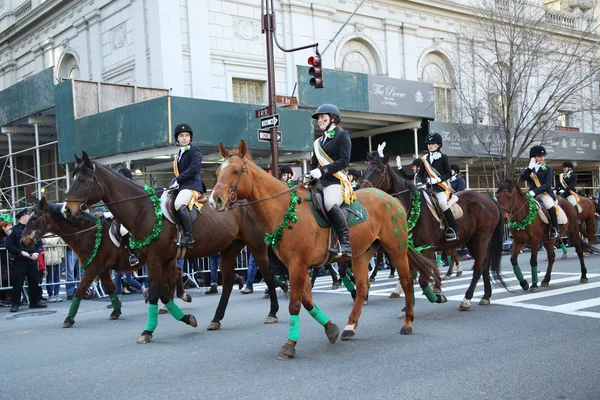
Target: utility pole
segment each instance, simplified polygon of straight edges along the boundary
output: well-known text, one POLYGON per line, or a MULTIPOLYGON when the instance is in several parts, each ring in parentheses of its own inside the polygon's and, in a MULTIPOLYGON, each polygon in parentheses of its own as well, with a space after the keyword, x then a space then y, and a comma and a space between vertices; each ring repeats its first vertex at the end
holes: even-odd
MULTIPOLYGON (((275 78, 274 55, 274 50, 273 41, 284 52, 291 52, 314 47, 318 56, 318 43, 291 49, 285 49, 279 44, 276 34, 276 23, 273 0, 261 0, 262 29, 262 33, 266 34, 267 65, 268 93, 268 112, 270 116, 276 116, 276 99, 275 78)), ((277 126, 271 126, 270 131, 270 142, 272 157, 272 161, 271 165, 272 171, 272 175, 279 180, 278 140, 277 139, 277 126)))

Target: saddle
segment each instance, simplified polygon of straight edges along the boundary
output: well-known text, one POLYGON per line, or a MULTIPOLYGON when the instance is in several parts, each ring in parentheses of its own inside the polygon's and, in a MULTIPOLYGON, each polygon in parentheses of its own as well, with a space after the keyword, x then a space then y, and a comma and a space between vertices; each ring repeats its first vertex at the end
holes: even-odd
MULTIPOLYGON (((423 191, 423 196, 429 209, 431 213, 440 225, 440 229, 445 229, 445 219, 439 216, 444 214, 443 213, 435 196, 430 196, 428 192, 423 191)), ((462 207, 458 203, 459 197, 455 195, 452 195, 448 203, 452 212, 454 216, 455 220, 457 220, 463 216, 464 214, 462 207)))
MULTIPOLYGON (((550 218, 548 210, 544 206, 536 197, 535 202, 538 212, 540 219, 546 224, 550 224, 550 218)), ((568 220, 567 216, 563 209, 557 204, 555 206, 557 210, 557 221, 559 225, 563 225, 567 224, 568 220)))
POLYGON ((123 227, 121 223, 116 220, 111 218, 112 220, 109 230, 109 236, 112 242, 116 247, 120 247, 124 236, 128 233, 127 228, 123 227))
MULTIPOLYGON (((175 198, 175 193, 164 190, 160 195, 161 201, 161 208, 164 216, 172 223, 177 226, 179 231, 181 229, 176 214, 174 206, 175 198)), ((192 200, 193 204, 191 211, 192 223, 197 219, 198 214, 202 214, 201 209, 203 204, 207 202, 208 198, 203 194, 196 201, 192 200)), ((159 191, 157 189, 157 194, 159 191)))

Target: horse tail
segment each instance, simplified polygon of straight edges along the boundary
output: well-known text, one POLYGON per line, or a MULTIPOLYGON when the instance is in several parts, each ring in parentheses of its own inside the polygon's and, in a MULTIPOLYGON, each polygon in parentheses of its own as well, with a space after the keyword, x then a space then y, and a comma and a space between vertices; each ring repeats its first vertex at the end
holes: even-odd
POLYGON ((583 251, 587 252, 590 254, 600 254, 600 249, 588 243, 583 240, 580 240, 581 243, 583 251))
POLYGON ((433 277, 435 282, 435 286, 438 287, 442 284, 441 283, 439 272, 434 261, 425 257, 421 254, 409 248, 408 253, 409 265, 421 275, 421 277, 428 281, 433 277))
POLYGON ((499 213, 498 221, 488 245, 487 254, 484 264, 492 273, 493 281, 499 282, 504 288, 508 290, 508 288, 502 277, 501 268, 501 263, 503 247, 505 226, 504 215, 498 202, 494 200, 495 205, 498 207, 499 213))

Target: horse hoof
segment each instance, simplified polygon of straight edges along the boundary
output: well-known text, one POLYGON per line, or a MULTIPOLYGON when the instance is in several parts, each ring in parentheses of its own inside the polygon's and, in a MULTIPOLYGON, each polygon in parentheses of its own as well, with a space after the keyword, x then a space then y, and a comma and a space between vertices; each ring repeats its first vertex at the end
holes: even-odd
POLYGON ((190 325, 192 327, 196 328, 198 324, 197 325, 197 321, 194 315, 190 314, 189 315, 189 321, 188 325, 190 325))
POLYGON ((117 320, 120 316, 122 314, 120 309, 117 309, 113 310, 109 317, 109 320, 117 320))
POLYGON ((152 339, 152 334, 141 334, 137 341, 138 344, 143 344, 150 343, 152 339))
POLYGON ((277 357, 280 361, 281 360, 293 359, 295 356, 296 350, 295 352, 295 347, 286 343, 282 347, 277 357))
POLYGON ((463 272, 464 271, 459 270, 456 275, 458 277, 462 276, 463 272))
POLYGON ((266 319, 265 318, 264 324, 273 324, 278 322, 278 318, 273 316, 268 315, 266 319))
POLYGON ((69 328, 73 326, 75 322, 74 317, 68 317, 70 316, 66 317, 62 325, 62 328, 69 328))
POLYGON ((327 336, 331 344, 334 344, 337 340, 339 336, 339 328, 336 324, 332 323, 331 323, 330 327, 325 329, 326 336, 327 336))
POLYGON ((185 302, 190 303, 192 302, 192 297, 187 293, 186 293, 182 296, 178 296, 178 298, 185 302))
POLYGON ((211 321, 208 327, 207 326, 207 330, 211 331, 214 330, 219 330, 221 326, 220 322, 215 321, 211 321))
POLYGON ((446 281, 451 279, 451 276, 450 275, 446 275, 441 278, 443 279, 441 280, 446 281))
POLYGON ((530 292, 535 293, 535 292, 539 292, 540 290, 540 288, 536 285, 535 284, 530 287, 530 292))
POLYGON ((471 307, 471 306, 470 302, 468 302, 462 301, 460 305, 459 306, 459 310, 462 311, 469 311, 471 307))
POLYGON ((158 310, 158 314, 168 314, 168 310, 166 308, 162 307, 158 310))
POLYGON ((567 259, 568 257, 568 253, 564 252, 563 251, 563 256, 562 254, 561 259, 567 259))
POLYGON ((389 296, 389 298, 393 299, 394 298, 400 298, 400 294, 395 292, 392 292, 389 296))
POLYGON ((524 281, 520 281, 520 285, 524 291, 530 290, 529 289, 529 285, 527 281, 528 280, 522 280, 524 281))
POLYGON ((342 332, 342 336, 341 338, 343 341, 352 339, 355 335, 355 331, 349 330, 345 330, 342 332))
POLYGON ((484 299, 482 298, 478 304, 482 306, 490 305, 491 304, 489 299, 484 299))
POLYGON ((366 298, 363 303, 363 305, 368 305, 368 301, 366 298))
POLYGON ((540 285, 542 287, 549 287, 549 282, 545 281, 542 281, 540 285))
POLYGON ((400 329, 400 334, 405 335, 411 335, 413 332, 413 328, 410 326, 402 326, 401 331, 400 329))
POLYGON ((586 278, 581 278, 579 282, 582 283, 588 283, 588 279, 586 278))
POLYGON ((435 303, 442 304, 447 302, 447 300, 446 296, 442 294, 438 294, 438 298, 435 303))

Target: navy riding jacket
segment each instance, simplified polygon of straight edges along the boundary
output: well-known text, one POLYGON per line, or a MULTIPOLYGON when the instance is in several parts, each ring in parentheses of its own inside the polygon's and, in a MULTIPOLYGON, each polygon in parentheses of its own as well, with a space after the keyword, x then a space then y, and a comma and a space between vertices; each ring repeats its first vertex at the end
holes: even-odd
MULTIPOLYGON (((450 166, 447 155, 440 152, 441 157, 435 160, 431 161, 430 152, 425 156, 431 167, 436 170, 442 182, 447 181, 451 176, 451 171, 450 166)), ((425 167, 422 167, 418 173, 418 178, 417 178, 419 182, 426 183, 429 176, 425 167)), ((445 189, 436 184, 432 186, 432 192, 441 192, 445 189)))
MULTIPOLYGON (((188 189, 203 192, 203 188, 204 188, 201 176, 202 154, 199 147, 195 145, 190 145, 190 149, 182 154, 181 159, 177 161, 177 165, 180 175, 172 179, 170 185, 173 185, 176 180, 179 184, 179 190, 188 189)), ((174 156, 178 157, 179 153, 174 156)))
POLYGON ((315 155, 314 154, 311 160, 311 170, 317 168, 321 170, 322 175, 320 179, 321 184, 325 187, 336 184, 340 184, 340 180, 332 175, 344 169, 349 165, 351 152, 351 141, 349 133, 336 127, 335 130, 335 136, 332 138, 327 137, 323 143, 324 137, 322 136, 317 139, 321 142, 321 146, 324 151, 333 161, 332 163, 321 167, 315 155))
POLYGON ((540 167, 537 172, 529 168, 526 168, 521 175, 520 179, 527 181, 528 186, 529 190, 534 192, 536 196, 540 194, 545 192, 549 195, 556 200, 555 194, 552 189, 552 176, 553 178, 552 167, 545 165, 545 170, 540 167), (541 186, 538 187, 531 176, 531 174, 536 175, 541 186))

